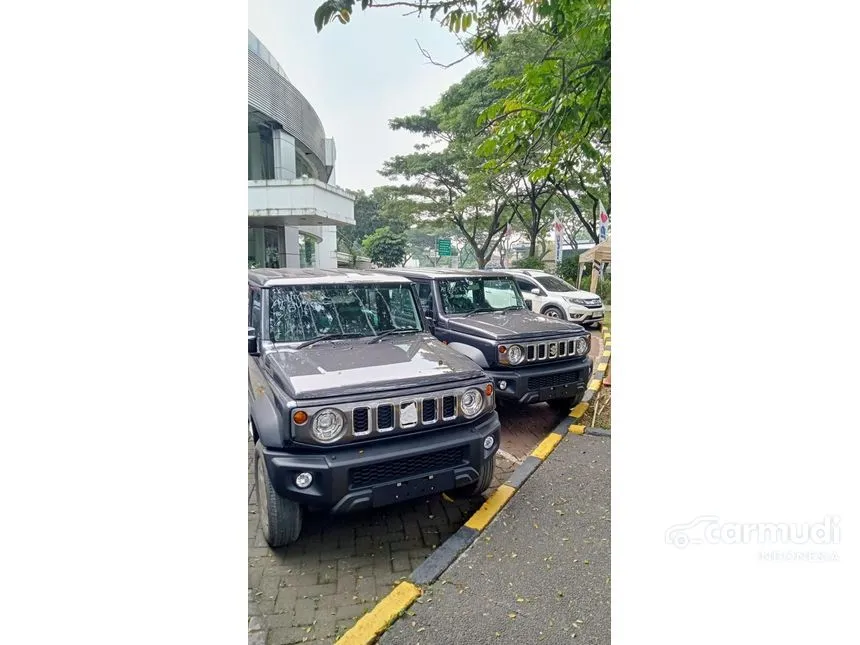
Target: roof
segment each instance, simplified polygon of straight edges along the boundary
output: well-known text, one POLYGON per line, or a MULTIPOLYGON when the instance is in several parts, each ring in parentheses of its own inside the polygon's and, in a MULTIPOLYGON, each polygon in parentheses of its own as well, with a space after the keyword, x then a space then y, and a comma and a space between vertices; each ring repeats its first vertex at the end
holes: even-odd
POLYGON ((400 269, 380 269, 380 272, 384 272, 391 275, 401 276, 412 279, 416 278, 425 279, 440 279, 464 277, 487 277, 489 271, 477 269, 459 268, 428 268, 400 269))
POLYGON ((597 261, 602 262, 607 262, 611 261, 611 238, 608 238, 596 246, 581 254, 578 261, 580 264, 597 261))
POLYGON ((282 268, 278 269, 266 268, 248 270, 248 282, 265 287, 304 284, 339 284, 362 283, 408 283, 407 279, 396 276, 375 271, 362 270, 345 268, 333 269, 303 268, 282 268))
POLYGON ((488 270, 496 273, 503 274, 512 276, 523 275, 535 277, 546 276, 554 276, 550 273, 545 271, 532 269, 504 269, 501 268, 495 269, 488 270))

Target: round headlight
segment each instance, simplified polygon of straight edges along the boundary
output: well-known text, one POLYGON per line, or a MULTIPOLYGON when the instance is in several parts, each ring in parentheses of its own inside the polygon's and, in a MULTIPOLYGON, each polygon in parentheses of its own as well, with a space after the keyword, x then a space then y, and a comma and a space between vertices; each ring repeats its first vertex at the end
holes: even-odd
POLYGON ((514 365, 518 364, 522 362, 524 358, 524 353, 522 347, 518 345, 513 345, 508 348, 508 359, 509 363, 514 365))
POLYGON ((484 405, 484 401, 482 393, 477 389, 472 388, 465 391, 461 398, 461 408, 464 416, 471 418, 480 413, 484 405))
POLYGON ((589 347, 588 337, 581 337, 576 340, 575 345, 575 353, 578 355, 584 355, 588 353, 589 347))
POLYGON ((336 441, 343 435, 345 428, 344 416, 337 410, 331 408, 327 408, 317 413, 314 417, 312 428, 312 434, 317 441, 324 443, 330 443, 336 441))

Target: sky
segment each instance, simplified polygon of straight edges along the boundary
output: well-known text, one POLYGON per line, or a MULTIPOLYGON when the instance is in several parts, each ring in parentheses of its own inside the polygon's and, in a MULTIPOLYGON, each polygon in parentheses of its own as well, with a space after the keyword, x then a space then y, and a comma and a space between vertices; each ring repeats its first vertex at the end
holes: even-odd
POLYGON ((335 183, 344 188, 369 190, 389 182, 377 173, 384 161, 397 154, 408 154, 422 138, 407 132, 389 130, 388 119, 415 113, 422 107, 432 105, 447 88, 477 66, 477 60, 470 58, 448 69, 430 64, 420 52, 416 39, 437 61, 448 63, 462 56, 463 52, 453 34, 428 19, 402 15, 407 10, 400 8, 382 8, 363 12, 359 8, 347 26, 335 21, 317 34, 312 17, 320 0, 249 0, 249 29, 260 39, 282 66, 290 81, 311 103, 322 121, 327 136, 335 139, 337 152, 335 183))

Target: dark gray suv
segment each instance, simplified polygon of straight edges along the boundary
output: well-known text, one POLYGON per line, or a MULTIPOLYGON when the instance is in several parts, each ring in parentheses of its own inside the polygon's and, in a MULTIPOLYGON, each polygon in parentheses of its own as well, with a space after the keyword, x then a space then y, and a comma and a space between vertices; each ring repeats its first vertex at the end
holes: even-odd
POLYGON ((475 362, 435 339, 426 329, 414 285, 406 278, 356 270, 259 269, 249 271, 248 382, 249 430, 255 443, 256 486, 263 533, 271 546, 282 546, 299 538, 304 508, 313 507, 336 513, 376 507, 456 488, 471 496, 487 490, 493 478, 493 457, 498 447, 500 426, 492 381, 475 362))

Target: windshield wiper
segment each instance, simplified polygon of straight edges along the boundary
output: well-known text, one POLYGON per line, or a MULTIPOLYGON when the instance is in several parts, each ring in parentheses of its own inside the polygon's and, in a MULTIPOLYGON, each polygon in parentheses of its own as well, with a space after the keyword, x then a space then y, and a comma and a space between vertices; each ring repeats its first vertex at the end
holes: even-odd
POLYGON ((469 316, 473 314, 477 313, 492 312, 500 310, 493 308, 489 307, 479 307, 471 310, 464 315, 469 316))
POLYGON ((333 333, 331 334, 327 334, 321 335, 303 342, 296 346, 296 349, 300 349, 321 341, 363 336, 363 334, 357 333, 333 333))
POLYGON ((385 331, 378 334, 366 344, 372 344, 378 342, 383 338, 390 335, 397 333, 413 333, 423 331, 418 328, 399 328, 385 331))

